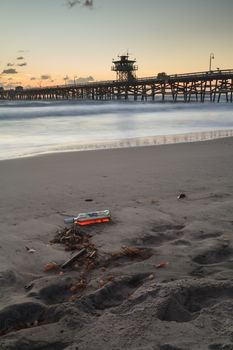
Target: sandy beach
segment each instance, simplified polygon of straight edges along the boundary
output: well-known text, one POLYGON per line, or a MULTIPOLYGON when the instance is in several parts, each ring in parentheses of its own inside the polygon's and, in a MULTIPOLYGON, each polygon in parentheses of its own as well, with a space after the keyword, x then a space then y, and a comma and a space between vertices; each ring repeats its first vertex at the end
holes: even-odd
POLYGON ((233 244, 233 197, 232 193, 233 159, 233 138, 225 138, 217 140, 171 145, 54 154, 35 157, 0 161, 0 349, 5 350, 118 350, 122 349, 165 350, 185 350, 192 349, 228 350, 233 349, 233 244), (92 270, 79 263, 66 269, 59 268, 73 254, 65 249, 64 244, 51 244, 58 230, 64 228, 63 218, 85 212, 110 208, 112 216, 111 223, 94 225, 82 229, 96 249, 98 256, 92 270), (55 263, 58 269, 45 272, 44 268, 48 263, 55 263), (126 249, 140 250, 143 254, 121 254, 126 249), (81 278, 85 281, 85 287, 78 289, 81 278), (185 193, 185 198, 176 198, 181 193, 185 193))

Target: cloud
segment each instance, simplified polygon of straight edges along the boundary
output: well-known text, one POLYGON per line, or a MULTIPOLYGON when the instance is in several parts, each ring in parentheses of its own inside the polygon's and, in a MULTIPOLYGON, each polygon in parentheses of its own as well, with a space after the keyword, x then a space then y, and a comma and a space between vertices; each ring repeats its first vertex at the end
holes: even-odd
POLYGON ((71 79, 69 77, 68 84, 73 84, 86 83, 94 81, 94 78, 91 76, 87 76, 89 77, 82 77, 71 79))
POLYGON ((85 0, 83 4, 85 6, 89 7, 93 7, 93 0, 85 0))
POLYGON ((27 66, 27 63, 26 62, 16 65, 22 67, 23 66, 27 66))
POLYGON ((81 4, 81 1, 79 0, 68 0, 67 2, 67 6, 71 8, 74 6, 78 4, 81 4))
POLYGON ((93 0, 67 0, 67 5, 70 9, 71 8, 78 4, 86 7, 92 8, 93 6, 93 0))
POLYGON ((89 77, 80 77, 76 79, 75 80, 76 83, 84 83, 94 81, 94 78, 91 76, 87 76, 89 77))
POLYGON ((14 65, 14 63, 7 63, 8 68, 9 67, 13 67, 14 65))
POLYGON ((23 83, 20 81, 11 82, 13 81, 9 82, 2 82, 1 84, 4 88, 9 89, 13 89, 17 86, 21 85, 23 83))
POLYGON ((2 74, 17 74, 18 73, 15 69, 11 68, 9 69, 7 69, 3 70, 2 74))
POLYGON ((30 80, 36 80, 38 78, 34 77, 31 77, 30 80))
POLYGON ((50 79, 51 81, 51 76, 48 74, 43 74, 45 75, 41 75, 41 80, 49 80, 50 79))
POLYGON ((17 60, 23 60, 25 58, 23 56, 19 56, 18 58, 17 56, 17 60))

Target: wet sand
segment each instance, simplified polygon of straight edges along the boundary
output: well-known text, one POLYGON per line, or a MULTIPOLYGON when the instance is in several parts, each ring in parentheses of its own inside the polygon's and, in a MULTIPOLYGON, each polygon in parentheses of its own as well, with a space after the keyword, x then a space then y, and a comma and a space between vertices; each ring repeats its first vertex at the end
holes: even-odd
POLYGON ((126 349, 167 350, 208 349, 214 350, 233 349, 233 242, 232 238, 233 224, 233 197, 232 193, 233 159, 233 138, 225 138, 217 140, 193 143, 122 149, 56 154, 0 162, 0 348, 4 350, 75 350, 126 349), (58 228, 64 227, 63 220, 68 215, 110 208, 112 215, 112 223, 100 224, 85 229, 102 260, 89 271, 82 265, 63 270, 59 269, 44 273, 45 264, 53 262, 60 266, 71 256, 71 252, 65 250, 63 244, 48 244, 54 237, 58 228), (121 251, 123 246, 141 249, 151 253, 143 258, 126 256, 103 263, 103 259, 121 251), (84 274, 86 287, 76 293, 73 288, 84 274), (185 198, 177 199, 179 193, 185 193, 185 198), (27 248, 36 250, 32 254, 27 248))

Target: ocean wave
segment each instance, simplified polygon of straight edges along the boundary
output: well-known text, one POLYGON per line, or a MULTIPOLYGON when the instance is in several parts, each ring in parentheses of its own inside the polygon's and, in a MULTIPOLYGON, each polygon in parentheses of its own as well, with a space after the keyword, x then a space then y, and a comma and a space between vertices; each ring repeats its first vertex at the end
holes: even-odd
POLYGON ((114 140, 80 144, 80 143, 74 144, 51 146, 42 147, 29 150, 27 152, 23 151, 4 158, 0 158, 1 160, 30 157, 56 153, 62 153, 84 151, 105 150, 126 148, 135 147, 155 146, 161 145, 183 143, 197 142, 229 137, 233 137, 233 128, 228 130, 213 130, 202 132, 196 132, 179 134, 165 135, 161 135, 145 137, 127 138, 126 139, 114 140))
POLYGON ((211 103, 201 104, 186 104, 126 102, 108 102, 94 101, 88 102, 60 101, 55 103, 50 101, 34 101, 25 103, 24 101, 6 101, 0 103, 0 159, 5 159, 44 153, 61 152, 67 150, 76 150, 112 148, 138 146, 149 144, 157 144, 166 138, 166 144, 172 138, 173 142, 176 136, 204 132, 233 129, 233 123, 232 104, 215 104, 211 103))
POLYGON ((7 120, 9 121, 42 118, 91 116, 110 114, 117 114, 121 113, 129 114, 152 113, 158 114, 159 113, 174 113, 179 112, 202 111, 202 112, 209 111, 232 111, 232 105, 225 103, 215 104, 211 103, 201 104, 190 103, 188 104, 180 103, 176 104, 172 103, 134 102, 125 102, 121 101, 119 102, 84 101, 86 102, 80 101, 41 101, 4 101, 0 103, 0 120, 7 120))

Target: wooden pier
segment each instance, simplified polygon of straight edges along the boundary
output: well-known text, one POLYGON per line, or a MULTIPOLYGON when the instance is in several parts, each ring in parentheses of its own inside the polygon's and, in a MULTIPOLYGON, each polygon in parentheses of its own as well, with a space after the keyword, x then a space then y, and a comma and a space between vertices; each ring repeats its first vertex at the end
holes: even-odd
POLYGON ((83 84, 77 84, 24 89, 20 87, 9 90, 0 89, 0 100, 65 100, 124 100, 159 101, 163 102, 167 101, 176 102, 203 102, 207 101, 216 102, 224 101, 233 103, 233 69, 228 70, 220 70, 170 75, 161 73, 154 77, 137 78, 126 81, 117 80, 90 82, 83 84))

